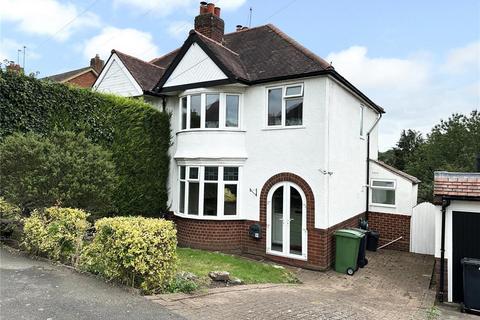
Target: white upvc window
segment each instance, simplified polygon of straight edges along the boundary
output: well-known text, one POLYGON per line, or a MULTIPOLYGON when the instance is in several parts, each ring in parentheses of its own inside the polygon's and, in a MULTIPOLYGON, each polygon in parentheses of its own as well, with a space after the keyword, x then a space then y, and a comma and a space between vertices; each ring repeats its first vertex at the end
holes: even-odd
POLYGON ((359 109, 359 129, 360 137, 364 137, 364 118, 365 106, 362 104, 359 109))
POLYGON ((396 200, 396 180, 372 179, 371 182, 371 202, 373 205, 388 206, 395 206, 396 200))
POLYGON ((213 165, 191 166, 180 165, 179 168, 179 201, 178 210, 180 214, 202 217, 218 217, 216 218, 234 217, 238 215, 239 200, 238 202, 239 193, 240 167, 236 166, 217 166, 213 165))
POLYGON ((180 109, 180 122, 179 126, 180 130, 203 129, 213 129, 236 130, 241 128, 241 111, 242 95, 237 93, 221 92, 212 91, 187 95, 180 97, 179 105, 180 109))
POLYGON ((296 84, 292 84, 281 86, 267 88, 266 126, 270 128, 295 127, 303 126, 303 101, 304 87, 302 83, 298 83, 296 84))

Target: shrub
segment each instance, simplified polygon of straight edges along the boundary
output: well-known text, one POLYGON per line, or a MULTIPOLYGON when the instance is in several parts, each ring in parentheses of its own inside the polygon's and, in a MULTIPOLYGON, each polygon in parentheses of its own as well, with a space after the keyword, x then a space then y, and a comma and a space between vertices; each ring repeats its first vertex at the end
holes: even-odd
POLYGON ((76 266, 82 247, 83 237, 85 232, 89 225, 86 219, 88 215, 85 211, 79 209, 52 207, 41 210, 34 210, 31 216, 24 220, 24 240, 23 245, 25 249, 34 254, 46 256, 53 260, 72 263, 71 264, 76 266))
POLYGON ((83 133, 63 132, 54 131, 50 137, 42 137, 33 133, 22 134, 16 133, 7 137, 0 145, 0 155, 2 159, 0 166, 0 179, 2 183, 2 193, 7 200, 20 206, 22 210, 29 212, 35 208, 47 207, 56 205, 79 208, 94 212, 105 212, 112 211, 112 198, 117 182, 114 165, 111 159, 111 153, 89 141, 83 133))
POLYGON ((20 208, 4 200, 4 198, 0 197, 0 236, 2 239, 11 238, 15 238, 13 235, 19 232, 18 227, 20 223, 21 215, 20 208))
POLYGON ((120 212, 159 216, 168 209, 167 183, 169 170, 170 118, 166 112, 161 112, 139 99, 133 99, 91 92, 90 90, 71 87, 61 84, 43 81, 9 72, 0 71, 0 141, 16 132, 26 133, 33 132, 46 136, 55 130, 70 131, 77 133, 84 132, 87 138, 111 152, 117 175, 119 176, 118 185, 113 196, 114 205, 120 212))
POLYGON ((144 293, 155 293, 165 291, 175 275, 177 259, 176 250, 176 231, 172 222, 161 219, 134 217, 116 217, 97 220, 95 224, 96 233, 92 242, 83 250, 81 264, 86 270, 99 274, 110 280, 115 280, 131 286, 141 288, 144 293))

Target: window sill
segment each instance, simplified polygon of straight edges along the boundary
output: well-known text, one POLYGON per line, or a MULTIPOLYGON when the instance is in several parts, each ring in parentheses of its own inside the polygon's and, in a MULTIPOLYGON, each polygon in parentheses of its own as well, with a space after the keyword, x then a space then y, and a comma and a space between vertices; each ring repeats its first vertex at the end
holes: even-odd
POLYGON ((396 208, 396 205, 382 204, 374 203, 370 203, 370 206, 382 207, 391 208, 396 208))
POLYGON ((210 220, 214 221, 237 220, 245 220, 245 218, 238 215, 232 216, 207 216, 191 215, 174 212, 174 215, 183 218, 195 220, 210 220))
POLYGON ((229 129, 225 128, 199 128, 197 129, 186 129, 177 131, 176 134, 186 133, 201 132, 236 132, 234 133, 241 132, 246 132, 246 130, 244 130, 236 128, 229 129))
POLYGON ((306 127, 304 126, 280 126, 276 127, 272 126, 273 127, 266 127, 261 130, 263 131, 267 131, 282 130, 299 129, 306 129, 306 127))

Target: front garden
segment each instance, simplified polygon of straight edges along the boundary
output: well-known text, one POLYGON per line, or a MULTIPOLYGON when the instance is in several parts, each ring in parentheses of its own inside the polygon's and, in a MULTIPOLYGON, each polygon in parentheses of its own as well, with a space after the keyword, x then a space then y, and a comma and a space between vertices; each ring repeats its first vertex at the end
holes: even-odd
POLYGON ((177 247, 175 223, 163 219, 163 214, 168 211, 167 194, 170 137, 169 114, 162 112, 139 100, 94 93, 88 90, 42 81, 15 73, 0 70, 0 228, 0 237, 36 256, 42 256, 100 276, 110 281, 141 289, 142 293, 189 292, 211 285, 212 271, 219 271, 223 285, 237 283, 272 283, 295 282, 294 276, 284 268, 229 255, 177 247))

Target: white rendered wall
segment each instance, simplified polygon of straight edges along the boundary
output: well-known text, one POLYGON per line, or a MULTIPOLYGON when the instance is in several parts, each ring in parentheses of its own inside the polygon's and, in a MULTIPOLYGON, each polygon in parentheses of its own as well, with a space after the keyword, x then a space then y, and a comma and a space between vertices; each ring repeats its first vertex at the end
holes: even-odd
POLYGON ((370 211, 376 212, 411 215, 414 207, 417 203, 418 185, 414 185, 411 181, 400 176, 392 172, 373 162, 371 162, 371 166, 370 179, 384 179, 396 181, 395 206, 386 206, 371 204, 372 192, 370 192, 370 211))
MULTIPOLYGON (((367 146, 366 132, 371 128, 377 117, 377 113, 365 106, 364 111, 364 136, 360 136, 360 108, 362 101, 356 97, 335 81, 328 78, 328 93, 329 101, 328 106, 329 127, 327 131, 328 146, 326 152, 328 164, 326 170, 332 172, 331 176, 326 176, 328 187, 328 202, 324 208, 324 213, 319 216, 323 225, 332 226, 354 216, 366 211, 365 203, 366 191, 366 168, 367 146)), ((377 136, 375 128, 371 135, 371 145, 376 146, 377 136)), ((377 149, 375 146, 370 154, 376 159, 377 149)))
MULTIPOLYGON (((448 284, 453 284, 453 254, 452 250, 453 246, 452 239, 453 241, 452 224, 452 211, 458 211, 476 213, 480 214, 480 202, 476 201, 461 201, 453 200, 447 208, 446 213, 445 236, 445 257, 448 261, 447 269, 448 271, 448 284)), ((435 257, 440 259, 441 253, 441 223, 442 221, 441 206, 436 206, 437 208, 435 223, 435 257)), ((448 285, 448 301, 453 301, 453 285, 448 285)))
POLYGON ((187 84, 210 81, 216 80, 227 79, 227 77, 221 70, 200 47, 197 43, 193 43, 187 51, 181 61, 169 77, 163 87, 169 87, 187 84))

